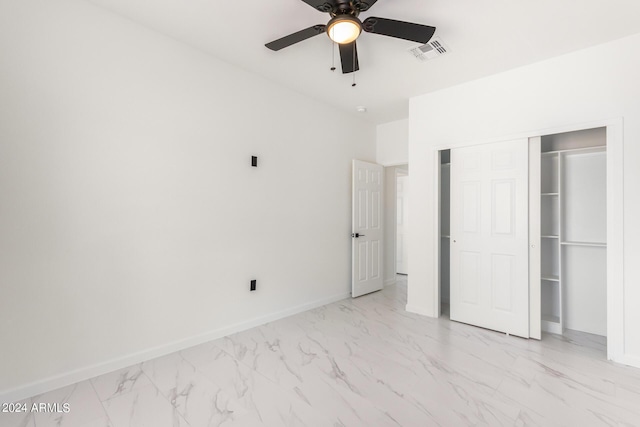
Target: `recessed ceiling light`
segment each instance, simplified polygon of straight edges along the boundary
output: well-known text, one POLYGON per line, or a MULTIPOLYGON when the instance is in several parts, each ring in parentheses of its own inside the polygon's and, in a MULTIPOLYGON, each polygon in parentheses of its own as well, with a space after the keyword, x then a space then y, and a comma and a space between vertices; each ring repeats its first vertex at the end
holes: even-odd
POLYGON ((360 113, 364 113, 367 112, 367 108, 364 106, 357 106, 356 109, 356 111, 360 113))

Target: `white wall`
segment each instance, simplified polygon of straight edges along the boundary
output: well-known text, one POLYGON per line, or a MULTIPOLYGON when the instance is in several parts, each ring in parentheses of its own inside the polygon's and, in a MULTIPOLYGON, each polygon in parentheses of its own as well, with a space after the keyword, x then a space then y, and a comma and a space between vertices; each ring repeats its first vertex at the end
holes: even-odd
POLYGON ((636 166, 640 155, 640 87, 637 77, 640 73, 640 34, 630 37, 415 98, 410 101, 410 137, 409 148, 412 196, 410 203, 411 226, 408 309, 431 316, 435 315, 435 284, 433 278, 436 255, 432 242, 438 237, 432 200, 434 196, 434 147, 446 145, 451 146, 478 141, 500 140, 532 131, 570 126, 622 117, 624 121, 624 164, 617 164, 618 169, 624 167, 624 320, 624 362, 640 366, 640 285, 640 272, 637 261, 640 257, 640 195, 637 189, 640 184, 640 169, 636 166))
POLYGON ((376 162, 384 166, 404 165, 408 163, 408 118, 383 124, 377 126, 376 153, 376 162))
POLYGON ((74 0, 3 2, 0 15, 0 348, 0 400, 5 401, 56 386, 255 323, 349 295, 350 283, 351 158, 375 161, 375 127, 257 77, 84 2, 74 0), (250 155, 259 155, 259 168, 250 168, 250 155), (258 292, 248 292, 251 278, 258 279, 258 292))

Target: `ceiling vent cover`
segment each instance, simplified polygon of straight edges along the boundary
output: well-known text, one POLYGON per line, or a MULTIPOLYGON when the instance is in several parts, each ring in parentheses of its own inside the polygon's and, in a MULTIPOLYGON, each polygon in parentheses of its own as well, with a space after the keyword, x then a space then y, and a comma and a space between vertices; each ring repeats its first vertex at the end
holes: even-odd
POLYGON ((408 51, 414 56, 414 57, 422 61, 426 61, 443 55, 450 51, 448 47, 444 45, 444 44, 440 38, 436 36, 431 39, 427 44, 422 45, 408 51))

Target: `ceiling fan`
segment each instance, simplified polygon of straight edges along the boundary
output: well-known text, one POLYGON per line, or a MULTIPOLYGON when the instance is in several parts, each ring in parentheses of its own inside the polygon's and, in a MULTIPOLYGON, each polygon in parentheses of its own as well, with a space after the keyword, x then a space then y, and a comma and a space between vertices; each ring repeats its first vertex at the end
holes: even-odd
POLYGON ((358 20, 359 13, 366 11, 375 4, 378 0, 301 0, 321 12, 330 14, 331 18, 326 25, 316 25, 291 34, 266 44, 265 46, 273 51, 277 51, 322 33, 326 32, 330 39, 339 45, 340 55, 343 73, 351 73, 359 70, 356 42, 362 31, 397 38, 413 41, 425 44, 429 41, 435 32, 435 27, 383 18, 369 17, 363 21, 358 20))

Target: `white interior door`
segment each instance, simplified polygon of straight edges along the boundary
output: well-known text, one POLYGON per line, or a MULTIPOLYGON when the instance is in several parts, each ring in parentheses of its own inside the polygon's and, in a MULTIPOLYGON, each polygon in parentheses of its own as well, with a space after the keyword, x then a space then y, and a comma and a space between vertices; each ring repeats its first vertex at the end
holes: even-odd
POLYGON ((408 175, 398 175, 396 183, 396 272, 400 274, 408 274, 408 252, 407 248, 408 216, 408 175))
POLYGON ((529 337, 528 230, 528 139, 519 140, 460 148, 451 150, 451 303, 450 308, 452 320, 475 325, 524 337, 529 337))
POLYGON ((353 160, 352 222, 352 297, 356 297, 382 289, 383 285, 382 259, 383 239, 382 197, 383 189, 383 167, 376 164, 353 160))

